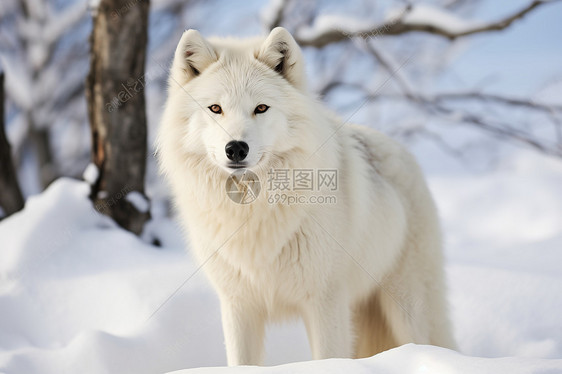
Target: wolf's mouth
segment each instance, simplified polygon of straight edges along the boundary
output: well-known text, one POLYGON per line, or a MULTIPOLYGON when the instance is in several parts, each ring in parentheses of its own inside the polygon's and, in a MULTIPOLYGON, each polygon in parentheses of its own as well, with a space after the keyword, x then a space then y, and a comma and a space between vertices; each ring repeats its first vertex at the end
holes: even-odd
POLYGON ((245 163, 235 163, 237 164, 232 163, 230 164, 228 164, 227 167, 231 169, 235 169, 246 168, 247 166, 247 164, 245 163))

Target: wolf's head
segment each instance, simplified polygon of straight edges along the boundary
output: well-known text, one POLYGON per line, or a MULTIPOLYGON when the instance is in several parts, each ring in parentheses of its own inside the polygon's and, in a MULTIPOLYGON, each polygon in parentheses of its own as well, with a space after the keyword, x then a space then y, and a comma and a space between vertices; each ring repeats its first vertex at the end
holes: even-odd
POLYGON ((287 30, 278 26, 266 38, 244 40, 224 39, 205 39, 195 30, 188 30, 183 34, 175 53, 169 84, 169 103, 174 109, 175 126, 182 127, 181 145, 185 152, 207 157, 218 166, 228 172, 236 168, 250 168, 261 165, 280 154, 291 151, 296 142, 291 138, 297 136, 291 129, 300 99, 305 92, 304 63, 300 49, 287 30))

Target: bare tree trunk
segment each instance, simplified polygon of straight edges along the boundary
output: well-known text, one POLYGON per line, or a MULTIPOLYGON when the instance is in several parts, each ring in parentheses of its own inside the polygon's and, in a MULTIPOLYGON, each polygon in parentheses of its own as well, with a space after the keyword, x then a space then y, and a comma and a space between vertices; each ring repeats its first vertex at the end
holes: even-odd
POLYGON ((4 74, 0 70, 0 205, 6 217, 22 209, 24 205, 24 200, 19 185, 15 168, 12 161, 11 148, 4 130, 4 74))
POLYGON ((46 189, 58 176, 55 167, 51 148, 50 135, 50 128, 38 128, 34 121, 30 118, 28 123, 30 124, 29 137, 30 142, 34 149, 36 156, 40 173, 39 178, 40 176, 41 188, 46 189))
POLYGON ((141 232, 144 224, 150 217, 148 210, 139 209, 126 198, 129 193, 135 191, 144 196, 144 186, 147 146, 147 132, 144 87, 144 76, 149 4, 149 0, 139 0, 133 4, 128 0, 101 0, 95 16, 91 38, 91 65, 86 84, 86 95, 88 103, 88 113, 92 136, 92 158, 99 171, 98 179, 92 186, 91 197, 97 209, 111 217, 122 227, 137 234, 141 232))

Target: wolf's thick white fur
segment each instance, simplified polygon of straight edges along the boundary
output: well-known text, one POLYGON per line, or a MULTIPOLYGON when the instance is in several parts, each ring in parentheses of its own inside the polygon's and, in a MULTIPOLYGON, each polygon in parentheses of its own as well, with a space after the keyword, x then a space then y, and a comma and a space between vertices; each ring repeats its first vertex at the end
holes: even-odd
POLYGON ((443 262, 440 231, 435 207, 419 167, 411 154, 400 145, 377 131, 356 125, 346 125, 307 92, 301 50, 284 28, 275 28, 268 37, 246 40, 224 39, 203 39, 196 30, 186 31, 179 43, 171 70, 168 99, 159 131, 157 151, 162 169, 170 182, 177 210, 190 239, 192 250, 219 294, 228 361, 229 365, 258 364, 262 361, 265 323, 296 316, 304 319, 314 359, 341 357, 364 357, 395 346, 411 342, 454 347, 446 309, 443 262), (268 204, 265 183, 270 168, 338 169, 337 204, 268 204), (259 198, 251 204, 241 205, 230 200, 225 191, 225 184, 230 172, 224 150, 226 143, 233 139, 248 142, 248 167, 259 176, 263 188, 259 198), (254 108, 261 103, 270 106, 266 113, 254 114, 254 108), (212 113, 207 107, 216 104, 221 106, 222 114, 212 113))

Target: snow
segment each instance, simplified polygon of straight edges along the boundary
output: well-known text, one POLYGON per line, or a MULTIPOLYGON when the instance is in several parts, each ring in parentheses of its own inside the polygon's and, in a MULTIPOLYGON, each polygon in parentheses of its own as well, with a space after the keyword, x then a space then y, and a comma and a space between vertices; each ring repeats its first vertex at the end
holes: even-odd
POLYGON ((229 368, 198 369, 174 371, 173 374, 206 373, 210 374, 235 373, 261 373, 265 374, 284 373, 338 373, 373 374, 434 373, 496 373, 503 372, 513 374, 519 374, 557 372, 562 368, 562 360, 521 359, 516 358, 489 359, 469 357, 450 350, 432 346, 417 346, 412 343, 398 348, 387 351, 373 357, 359 360, 341 359, 335 359, 289 364, 275 367, 265 368, 249 367, 229 368))
POLYGON ((150 207, 150 203, 144 195, 137 191, 131 191, 133 192, 129 192, 126 196, 126 200, 130 202, 139 212, 144 213, 148 212, 150 207))
POLYGON ((100 4, 101 0, 89 0, 88 3, 88 8, 92 11, 96 11, 100 4))
MULTIPOLYGON (((181 231, 171 219, 161 218, 150 222, 144 231, 152 240, 142 240, 120 228, 105 216, 97 213, 88 199, 89 186, 86 182, 59 178, 44 193, 30 197, 24 210, 0 222, 0 373, 162 373, 205 366, 224 366, 225 358, 218 300, 203 274, 184 247, 181 231), (161 246, 149 245, 156 238, 161 246)), ((525 151, 519 151, 495 170, 483 173, 431 173, 428 180, 440 208, 444 229, 452 317, 461 354, 435 347, 407 345, 365 360, 334 360, 294 364, 272 368, 248 368, 228 369, 233 372, 300 372, 463 373, 467 372, 520 373, 562 371, 562 361, 553 359, 562 357, 562 275, 560 271, 562 236, 562 193, 562 162, 525 151)), ((310 354, 302 322, 269 327, 266 345, 266 365, 310 360, 310 354)), ((227 369, 207 369, 202 372, 221 372, 227 369)))
MULTIPOLYGON (((447 30, 450 34, 460 33, 478 27, 483 26, 481 22, 467 20, 459 17, 443 9, 426 4, 416 4, 410 11, 406 12, 402 19, 403 24, 418 25, 430 25, 436 28, 447 30)), ((387 19, 392 20, 401 15, 404 11, 402 8, 388 12, 387 19)))
POLYGON ((90 162, 84 171, 83 175, 83 179, 90 185, 94 185, 98 179, 99 177, 99 170, 95 164, 91 163, 90 162))
POLYGON ((272 0, 265 6, 261 12, 261 18, 264 25, 272 25, 274 22, 277 15, 281 13, 283 8, 286 4, 286 0, 272 0))
POLYGON ((356 18, 332 14, 322 14, 316 17, 313 25, 309 27, 303 27, 298 33, 299 40, 311 40, 315 39, 319 36, 334 30, 338 30, 347 35, 352 35, 373 29, 377 26, 366 20, 359 20, 356 18))
MULTIPOLYGON (((467 20, 459 17, 443 9, 425 4, 417 4, 409 10, 402 8, 397 8, 389 10, 386 15, 384 22, 374 23, 370 20, 336 14, 321 14, 316 17, 312 26, 303 27, 298 34, 300 40, 312 40, 317 38, 321 35, 328 34, 334 30, 338 30, 346 35, 350 36, 369 32, 375 30, 379 27, 388 27, 399 21, 404 24, 415 25, 426 25, 445 30, 452 34, 459 33, 484 25, 482 22, 467 20)), ((372 38, 376 37, 377 33, 373 33, 372 38)))

